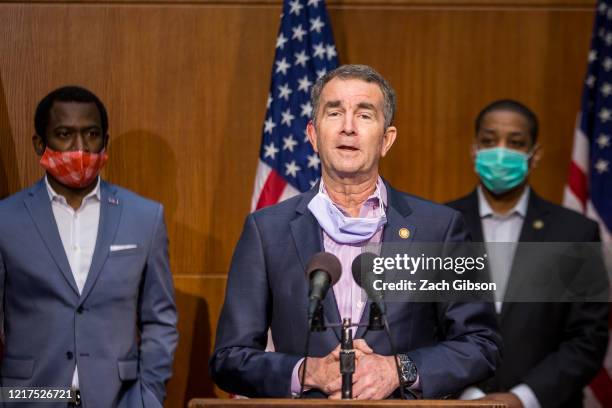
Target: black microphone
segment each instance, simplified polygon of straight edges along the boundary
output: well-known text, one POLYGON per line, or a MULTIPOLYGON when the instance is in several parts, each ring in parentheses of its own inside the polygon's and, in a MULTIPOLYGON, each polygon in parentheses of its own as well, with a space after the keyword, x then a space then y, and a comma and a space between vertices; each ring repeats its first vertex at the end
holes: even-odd
POLYGON ((324 299, 330 287, 337 283, 340 277, 342 269, 341 264, 337 257, 331 253, 323 252, 319 252, 312 257, 307 267, 306 274, 310 282, 309 295, 308 320, 310 321, 313 317, 322 300, 324 299))
POLYGON ((314 255, 309 262, 306 271, 306 275, 309 281, 308 328, 306 338, 302 375, 300 375, 300 392, 298 398, 302 399, 304 391, 304 380, 307 370, 308 355, 310 338, 310 333, 313 328, 313 317, 321 305, 321 302, 325 297, 330 287, 337 283, 340 277, 342 270, 341 264, 338 258, 334 254, 323 252, 319 252, 314 255))
POLYGON ((383 300, 383 296, 382 291, 379 291, 374 288, 374 281, 379 280, 384 280, 384 274, 376 274, 373 272, 374 260, 378 256, 370 252, 364 252, 357 256, 352 263, 352 272, 353 278, 358 285, 363 288, 370 299, 376 304, 383 315, 386 315, 386 306, 383 300))

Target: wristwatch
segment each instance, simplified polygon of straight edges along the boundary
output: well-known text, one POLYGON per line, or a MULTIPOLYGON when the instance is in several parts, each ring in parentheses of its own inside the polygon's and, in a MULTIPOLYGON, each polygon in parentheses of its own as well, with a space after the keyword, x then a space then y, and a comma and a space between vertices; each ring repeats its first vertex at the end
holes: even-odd
POLYGON ((406 388, 412 386, 416 382, 417 378, 417 370, 416 366, 410 357, 406 354, 401 354, 401 352, 398 356, 401 378, 402 386, 406 388))

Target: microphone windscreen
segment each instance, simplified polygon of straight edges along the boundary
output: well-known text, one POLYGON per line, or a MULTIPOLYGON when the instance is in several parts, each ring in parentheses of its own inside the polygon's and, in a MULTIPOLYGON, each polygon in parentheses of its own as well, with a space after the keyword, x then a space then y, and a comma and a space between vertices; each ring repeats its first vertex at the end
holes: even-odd
POLYGON ((342 267, 338 258, 333 254, 325 252, 319 252, 312 257, 307 267, 306 272, 307 277, 310 279, 312 273, 319 271, 324 271, 328 273, 330 277, 330 285, 332 286, 336 284, 340 278, 342 271, 342 267))
POLYGON ((370 252, 364 252, 357 256, 354 260, 352 264, 352 272, 353 278, 357 284, 361 287, 365 289, 368 295, 371 284, 369 281, 373 279, 373 273, 374 259, 378 256, 370 252), (365 278, 367 282, 363 282, 363 278, 365 278))

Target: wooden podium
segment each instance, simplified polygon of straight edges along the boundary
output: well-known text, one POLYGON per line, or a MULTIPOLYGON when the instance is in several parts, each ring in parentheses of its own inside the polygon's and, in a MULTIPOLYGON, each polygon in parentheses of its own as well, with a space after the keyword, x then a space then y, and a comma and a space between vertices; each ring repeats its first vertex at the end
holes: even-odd
POLYGON ((187 406, 190 408, 310 408, 314 407, 337 408, 365 408, 363 407, 397 408, 403 407, 414 408, 508 408, 505 404, 500 402, 480 400, 476 401, 444 400, 408 400, 404 401, 396 400, 386 400, 370 401, 344 400, 306 399, 302 400, 292 399, 192 399, 187 406))

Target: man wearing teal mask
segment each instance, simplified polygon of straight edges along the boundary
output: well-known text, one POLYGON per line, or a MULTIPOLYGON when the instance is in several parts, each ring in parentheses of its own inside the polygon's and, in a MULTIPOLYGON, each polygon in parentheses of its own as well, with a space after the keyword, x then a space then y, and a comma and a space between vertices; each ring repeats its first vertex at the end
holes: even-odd
MULTIPOLYGON (((491 251, 500 246, 491 245, 486 248, 491 255, 489 261, 490 273, 498 284, 496 308, 504 345, 503 362, 492 379, 465 390, 461 398, 472 399, 483 397, 503 401, 510 407, 538 408, 543 407, 582 407, 582 388, 593 378, 601 364, 606 350, 608 305, 599 303, 503 303, 506 288, 518 272, 517 261, 520 257, 512 250, 493 256, 491 251)), ((529 186, 528 174, 537 166, 541 156, 541 147, 537 144, 538 124, 536 115, 521 103, 511 100, 498 100, 485 107, 477 117, 472 156, 480 184, 472 193, 448 204, 463 214, 474 242, 508 242, 507 248, 516 248, 516 242, 599 242, 598 225, 579 214, 540 198, 529 186)))

